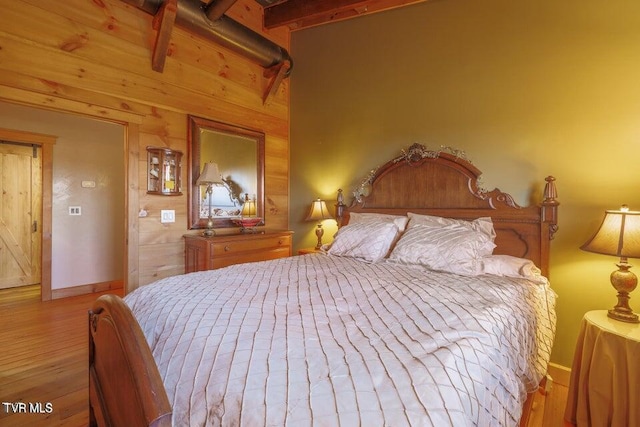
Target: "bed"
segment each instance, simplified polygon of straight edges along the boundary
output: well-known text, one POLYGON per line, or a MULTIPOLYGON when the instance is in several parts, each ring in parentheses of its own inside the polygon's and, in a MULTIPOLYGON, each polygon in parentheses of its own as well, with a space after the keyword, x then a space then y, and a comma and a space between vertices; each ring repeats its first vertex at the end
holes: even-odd
POLYGON ((339 191, 335 213, 340 228, 331 246, 323 253, 304 255, 167 278, 134 291, 123 300, 113 295, 99 297, 89 315, 91 423, 99 425, 240 425, 247 426, 456 425, 517 425, 526 420, 532 397, 544 380, 555 331, 554 295, 547 280, 550 242, 557 229, 557 202, 554 178, 546 177, 541 204, 528 207, 517 206, 512 197, 496 189, 487 192, 478 186, 480 171, 459 152, 445 148, 434 152, 417 143, 369 174, 354 192, 354 202, 348 205, 339 191))

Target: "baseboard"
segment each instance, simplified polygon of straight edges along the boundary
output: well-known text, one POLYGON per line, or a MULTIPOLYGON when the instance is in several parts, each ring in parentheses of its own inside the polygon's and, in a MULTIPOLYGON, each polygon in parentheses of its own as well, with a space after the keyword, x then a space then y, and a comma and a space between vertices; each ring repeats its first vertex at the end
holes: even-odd
POLYGON ((123 289, 123 280, 116 280, 114 281, 109 281, 85 285, 70 287, 68 288, 52 289, 52 299, 57 299, 70 297, 114 290, 119 290, 123 289))
POLYGON ((570 379, 571 369, 554 363, 550 363, 548 367, 548 373, 551 377, 554 383, 567 387, 569 386, 570 379))

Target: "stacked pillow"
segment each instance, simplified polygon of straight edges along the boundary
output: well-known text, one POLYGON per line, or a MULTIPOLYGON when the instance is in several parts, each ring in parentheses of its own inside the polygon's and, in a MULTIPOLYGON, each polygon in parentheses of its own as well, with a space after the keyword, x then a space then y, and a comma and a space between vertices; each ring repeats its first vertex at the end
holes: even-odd
POLYGON ((371 262, 378 262, 387 256, 392 246, 406 227, 409 217, 403 216, 368 213, 351 213, 349 224, 340 228, 328 252, 332 255, 353 257, 362 259, 371 262))
POLYGON ((482 258, 491 255, 496 246, 494 242, 496 234, 490 217, 484 217, 469 221, 408 213, 409 224, 407 229, 388 258, 406 264, 420 264, 434 270, 446 271, 464 275, 475 275, 480 274, 482 266, 481 262, 482 258))
POLYGON ((496 234, 490 217, 483 217, 470 221, 411 213, 406 216, 370 213, 350 213, 350 223, 340 229, 327 252, 332 255, 358 258, 370 262, 377 262, 386 259, 399 263, 425 266, 431 269, 469 276, 488 274, 539 279, 540 271, 530 260, 504 255, 493 255, 496 234))

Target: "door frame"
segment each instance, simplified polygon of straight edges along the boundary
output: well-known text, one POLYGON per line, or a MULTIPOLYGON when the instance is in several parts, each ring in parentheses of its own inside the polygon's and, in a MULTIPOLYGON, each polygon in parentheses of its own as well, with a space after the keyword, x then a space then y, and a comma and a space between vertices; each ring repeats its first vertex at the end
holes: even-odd
MULTIPOLYGON (((124 131, 125 184, 125 236, 123 252, 124 264, 124 293, 128 293, 139 287, 139 220, 138 216, 139 196, 139 160, 140 126, 144 119, 144 115, 103 106, 97 109, 95 105, 88 108, 86 103, 78 102, 49 95, 35 95, 31 92, 20 90, 16 91, 3 91, 0 101, 68 114, 72 114, 123 125, 124 131), (43 104, 56 103, 66 108, 43 107, 43 104), (33 98, 34 102, 24 101, 33 98)), ((52 189, 53 147, 56 137, 17 130, 1 129, 4 133, 0 133, 0 138, 11 140, 29 135, 37 141, 26 141, 19 139, 15 141, 41 145, 42 150, 43 196, 42 211, 42 252, 41 265, 42 269, 41 290, 41 301, 52 300, 51 274, 52 246, 51 242, 52 228, 52 189)))

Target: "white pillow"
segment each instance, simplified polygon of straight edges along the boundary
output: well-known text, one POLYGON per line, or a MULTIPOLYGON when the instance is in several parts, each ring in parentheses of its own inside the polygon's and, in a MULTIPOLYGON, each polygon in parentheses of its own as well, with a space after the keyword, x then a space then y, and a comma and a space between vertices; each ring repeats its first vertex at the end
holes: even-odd
POLYGON ((389 257, 390 260, 408 264, 419 264, 434 270, 444 271, 469 276, 481 274, 482 268, 481 260, 483 256, 479 254, 479 249, 495 246, 485 233, 472 229, 466 225, 454 224, 444 226, 440 225, 436 226, 412 223, 399 240, 389 257))
POLYGON ((371 221, 352 224, 351 223, 340 228, 328 252, 331 255, 359 258, 371 262, 376 262, 386 257, 399 232, 398 227, 392 222, 387 222, 383 223, 371 221))
POLYGON ((541 270, 530 260, 508 255, 492 255, 482 259, 482 273, 500 276, 517 277, 521 277, 540 282, 541 280, 543 282, 547 280, 541 274, 541 270))
POLYGON ((358 213, 354 212, 349 214, 349 224, 353 224, 365 222, 393 222, 401 232, 404 231, 409 220, 409 217, 401 215, 397 215, 374 213, 358 213))
POLYGON ((459 225, 468 227, 473 230, 481 232, 487 235, 489 238, 488 244, 482 247, 478 248, 479 254, 483 256, 487 256, 492 254, 495 247, 494 241, 496 236, 491 217, 483 217, 470 221, 458 219, 419 214, 409 212, 407 215, 410 221, 409 226, 416 224, 422 224, 436 227, 441 226, 459 225))

